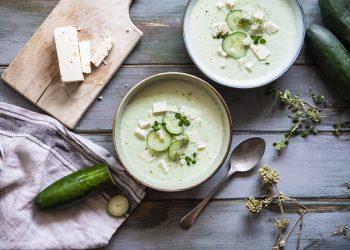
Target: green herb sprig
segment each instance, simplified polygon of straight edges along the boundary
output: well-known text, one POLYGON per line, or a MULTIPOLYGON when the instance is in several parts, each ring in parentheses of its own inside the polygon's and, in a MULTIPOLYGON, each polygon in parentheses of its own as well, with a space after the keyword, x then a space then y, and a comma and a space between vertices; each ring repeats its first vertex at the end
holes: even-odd
POLYGON ((187 117, 183 115, 180 113, 176 113, 175 116, 175 118, 179 120, 179 121, 178 125, 180 126, 184 126, 188 127, 190 126, 190 122, 187 117))
POLYGON ((338 225, 340 226, 336 226, 336 230, 329 235, 332 236, 344 236, 345 239, 350 239, 349 236, 348 227, 347 225, 341 226, 343 225, 338 225))
POLYGON ((185 158, 184 158, 186 162, 186 163, 189 167, 192 163, 192 165, 196 164, 197 160, 198 160, 197 157, 197 153, 195 152, 190 156, 185 156, 185 158))
POLYGON ((254 44, 257 45, 260 43, 261 44, 266 44, 266 39, 265 39, 261 36, 257 35, 259 36, 250 35, 252 36, 250 36, 253 41, 254 44))
POLYGON ((157 131, 161 129, 161 126, 165 126, 167 124, 163 122, 161 123, 157 122, 159 121, 154 121, 154 124, 152 126, 152 130, 156 132, 157 131))

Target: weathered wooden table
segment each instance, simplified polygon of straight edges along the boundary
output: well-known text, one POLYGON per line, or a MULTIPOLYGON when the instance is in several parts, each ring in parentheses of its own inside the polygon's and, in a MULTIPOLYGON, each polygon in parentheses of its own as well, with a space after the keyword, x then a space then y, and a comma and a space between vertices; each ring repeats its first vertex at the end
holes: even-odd
MULTIPOLYGON (((288 112, 274 103, 272 98, 264 95, 265 88, 246 90, 231 89, 212 83, 226 99, 232 113, 234 130, 233 147, 244 139, 254 136, 262 136, 267 142, 269 147, 261 163, 268 163, 278 170, 281 176, 280 190, 293 197, 298 197, 309 209, 311 213, 307 214, 300 248, 311 249, 350 249, 350 240, 330 236, 336 225, 350 224, 350 133, 348 132, 337 138, 331 135, 331 124, 326 122, 319 126, 319 135, 305 139, 298 137, 293 139, 287 150, 279 156, 272 147, 272 142, 278 140, 289 126, 288 112)), ((179 228, 178 221, 183 215, 196 205, 225 174, 228 167, 227 162, 214 177, 199 187, 189 191, 177 193, 165 193, 149 190, 145 200, 116 234, 109 244, 109 249, 271 249, 276 236, 273 223, 270 219, 280 215, 273 209, 256 217, 250 216, 244 206, 245 198, 250 195, 257 196, 261 195, 261 184, 256 170, 249 174, 239 175, 220 192, 207 208, 193 227, 186 231, 179 228)), ((144 78, 160 72, 175 71, 190 73, 204 78, 189 58, 182 39, 182 17, 188 0, 135 0, 131 8, 131 18, 144 33, 143 39, 102 93, 103 100, 95 102, 75 129, 76 132, 107 148, 110 152, 114 152, 111 135, 112 121, 116 109, 121 99, 130 88, 144 78)), ((0 0, 0 74, 2 72, 31 36, 57 3, 57 0, 0 0)), ((332 88, 328 86, 316 67, 303 50, 295 63, 286 74, 274 83, 282 88, 287 88, 307 99, 310 84, 313 83, 313 91, 339 103, 343 102, 332 88)), ((9 103, 34 110, 39 110, 31 104, 0 80, 0 101, 9 103)), ((320 11, 316 0, 302 0, 308 26, 313 22, 321 23, 320 11)), ((286 249, 295 249, 297 241, 296 234, 292 234, 286 249)), ((334 118, 338 119, 350 120, 350 110, 345 111, 334 118)), ((290 209, 286 215, 292 219, 297 217, 296 210, 290 209)))

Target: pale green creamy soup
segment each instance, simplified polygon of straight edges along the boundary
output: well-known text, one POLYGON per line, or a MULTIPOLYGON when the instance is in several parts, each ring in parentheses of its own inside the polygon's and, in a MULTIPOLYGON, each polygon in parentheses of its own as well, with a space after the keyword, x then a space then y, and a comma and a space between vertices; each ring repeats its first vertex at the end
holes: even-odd
POLYGON ((122 145, 120 154, 124 156, 127 163, 129 165, 138 172, 137 176, 147 183, 157 183, 160 187, 162 182, 167 182, 166 186, 176 186, 182 182, 191 182, 191 179, 197 178, 202 175, 207 175, 208 170, 216 159, 218 155, 223 150, 223 139, 224 133, 222 113, 214 100, 200 87, 196 85, 182 81, 172 80, 164 82, 157 82, 144 88, 136 94, 128 104, 122 116, 119 136, 122 145), (147 140, 150 132, 154 130, 156 120, 161 125, 164 115, 167 111, 181 114, 181 116, 186 118, 190 124, 182 126, 184 130, 180 135, 171 135, 172 142, 178 139, 185 138, 189 139, 188 143, 182 148, 183 152, 178 158, 172 161, 169 157, 168 148, 162 152, 157 152, 151 149, 147 140), (192 158, 189 162, 185 160, 186 156, 192 158), (154 109, 161 110, 155 114, 154 109), (192 157, 195 152, 196 157, 192 157))
POLYGON ((277 77, 292 61, 301 44, 302 40, 303 21, 297 1, 293 0, 237 0, 235 1, 199 0, 193 5, 186 34, 190 48, 194 52, 192 55, 195 61, 200 63, 200 67, 206 72, 211 71, 217 80, 228 79, 236 82, 240 82, 242 87, 246 86, 249 87, 249 83, 253 80, 262 82, 273 75, 277 77), (238 58, 233 58, 228 51, 223 48, 223 41, 225 37, 238 31, 243 31, 248 37, 243 41, 247 52, 240 55, 232 54, 238 58), (236 14, 231 15, 231 20, 228 20, 228 14, 235 11, 244 11, 245 16, 235 17, 248 24, 249 27, 243 26, 235 27, 233 20, 236 14), (223 24, 228 24, 227 27, 223 24))

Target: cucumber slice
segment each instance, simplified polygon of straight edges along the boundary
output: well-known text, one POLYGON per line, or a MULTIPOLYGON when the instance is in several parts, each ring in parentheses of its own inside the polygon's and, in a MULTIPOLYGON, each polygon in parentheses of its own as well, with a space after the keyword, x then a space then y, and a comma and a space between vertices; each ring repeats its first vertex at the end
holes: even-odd
POLYGON ((247 38, 247 36, 244 32, 240 31, 238 31, 229 35, 224 39, 222 44, 223 48, 223 49, 227 54, 235 59, 239 59, 245 56, 247 52, 248 48, 247 47, 243 45, 243 40, 247 38))
POLYGON ((126 214, 129 208, 129 203, 126 197, 125 197, 121 195, 118 195, 111 198, 108 203, 107 208, 108 213, 116 217, 120 217, 126 214))
POLYGON ((170 146, 168 151, 169 157, 172 161, 176 161, 176 160, 180 159, 181 152, 182 154, 184 150, 186 145, 188 144, 188 140, 182 139, 179 140, 175 140, 170 146))
POLYGON ((250 25, 249 21, 245 21, 241 19, 242 15, 242 11, 240 10, 236 10, 229 13, 226 18, 227 25, 229 26, 230 30, 235 31, 239 30, 248 31, 250 30, 250 25))
POLYGON ((164 138, 162 139, 160 139, 156 131, 153 131, 153 130, 148 134, 147 139, 147 143, 149 147, 153 150, 160 152, 161 152, 165 150, 170 146, 171 142, 171 136, 166 130, 163 126, 159 129, 163 130, 164 138))
POLYGON ((164 115, 163 119, 163 123, 165 123, 165 128, 170 134, 174 135, 178 135, 182 133, 183 133, 184 129, 183 127, 179 125, 179 118, 178 120, 175 116, 176 114, 175 112, 167 111, 164 115))

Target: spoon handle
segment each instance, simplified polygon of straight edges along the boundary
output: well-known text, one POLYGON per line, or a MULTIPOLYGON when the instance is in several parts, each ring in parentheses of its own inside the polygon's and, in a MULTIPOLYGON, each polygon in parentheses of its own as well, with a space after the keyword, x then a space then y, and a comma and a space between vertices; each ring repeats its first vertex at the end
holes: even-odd
POLYGON ((222 179, 212 191, 208 194, 206 198, 201 201, 196 207, 187 214, 180 220, 179 224, 182 228, 186 229, 191 227, 199 215, 206 206, 211 199, 217 192, 219 190, 220 190, 227 180, 227 179, 233 174, 229 173, 222 179))

